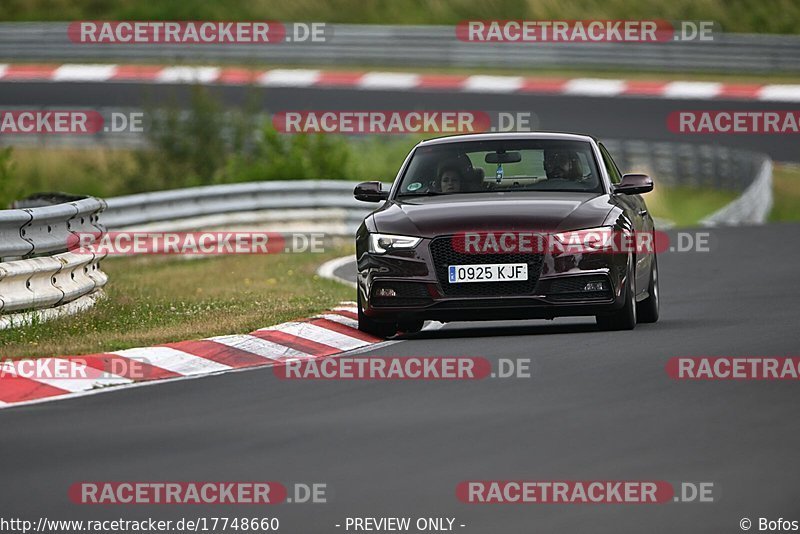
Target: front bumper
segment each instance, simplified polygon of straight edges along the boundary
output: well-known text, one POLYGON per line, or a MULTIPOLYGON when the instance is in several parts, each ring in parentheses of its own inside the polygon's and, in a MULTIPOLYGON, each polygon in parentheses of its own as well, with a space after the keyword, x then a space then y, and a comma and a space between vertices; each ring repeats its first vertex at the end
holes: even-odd
MULTIPOLYGON (((360 250, 358 261, 358 288, 364 314, 375 320, 396 321, 431 320, 445 321, 469 320, 546 319, 562 316, 581 316, 607 313, 624 306, 624 290, 629 262, 627 254, 534 254, 526 256, 515 254, 507 259, 489 258, 484 263, 511 263, 523 261, 529 263, 529 282, 494 282, 451 286, 443 277, 443 262, 460 260, 437 256, 438 262, 434 261, 430 239, 426 239, 414 249, 379 255, 360 250), (606 291, 583 291, 586 282, 605 282, 606 291), (394 292, 395 296, 386 296, 388 290, 394 292)), ((472 256, 472 263, 480 263, 482 259, 472 256)))

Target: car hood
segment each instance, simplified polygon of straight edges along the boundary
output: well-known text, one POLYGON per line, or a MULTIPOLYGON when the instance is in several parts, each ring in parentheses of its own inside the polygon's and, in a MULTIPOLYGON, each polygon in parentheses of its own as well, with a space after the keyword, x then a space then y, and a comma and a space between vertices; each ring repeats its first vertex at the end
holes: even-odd
POLYGON ((504 193, 476 193, 399 199, 388 202, 373 214, 377 231, 383 233, 429 237, 440 235, 449 235, 465 231, 555 231, 573 230, 601 226, 612 207, 609 195, 593 193, 522 192, 504 193))

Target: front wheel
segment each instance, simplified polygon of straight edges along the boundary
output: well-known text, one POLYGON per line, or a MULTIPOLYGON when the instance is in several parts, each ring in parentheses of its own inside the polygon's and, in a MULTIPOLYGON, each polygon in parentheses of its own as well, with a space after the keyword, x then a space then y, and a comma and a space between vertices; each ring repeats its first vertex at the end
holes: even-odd
POLYGON ((397 323, 386 323, 374 321, 363 313, 360 291, 357 298, 358 308, 358 330, 379 338, 387 338, 392 336, 397 333, 397 323))
POLYGON ((638 321, 641 323, 656 323, 659 317, 659 297, 658 274, 658 269, 656 256, 654 254, 651 269, 651 274, 648 289, 648 298, 638 303, 638 321))
POLYGON ((637 321, 637 307, 635 299, 636 290, 635 287, 635 276, 631 269, 629 269, 625 291, 625 303, 622 308, 611 313, 596 316, 596 321, 601 330, 631 330, 635 328, 637 321))

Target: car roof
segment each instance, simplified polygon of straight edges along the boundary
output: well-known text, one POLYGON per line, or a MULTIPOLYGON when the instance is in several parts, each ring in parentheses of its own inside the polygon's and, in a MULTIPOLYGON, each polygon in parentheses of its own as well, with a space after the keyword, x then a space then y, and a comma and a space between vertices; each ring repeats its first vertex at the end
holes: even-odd
POLYGON ((419 143, 418 146, 426 146, 473 141, 506 140, 517 140, 521 139, 540 140, 560 140, 571 141, 598 142, 595 138, 589 135, 560 132, 543 132, 539 131, 535 132, 486 133, 454 135, 426 140, 419 143))

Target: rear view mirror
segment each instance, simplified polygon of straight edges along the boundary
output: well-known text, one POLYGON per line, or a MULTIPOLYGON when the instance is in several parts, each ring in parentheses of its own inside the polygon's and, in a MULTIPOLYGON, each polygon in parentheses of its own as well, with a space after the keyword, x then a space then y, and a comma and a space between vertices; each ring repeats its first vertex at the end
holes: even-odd
POLYGON ((653 190, 653 182, 652 178, 645 174, 636 173, 624 174, 621 181, 622 182, 614 187, 614 192, 624 194, 641 194, 649 192, 653 190))
POLYGON ((357 185, 354 190, 354 197, 358 200, 368 202, 379 202, 388 199, 389 193, 388 191, 383 191, 381 182, 377 181, 371 181, 367 182, 363 182, 357 185))
POLYGON ((513 152, 500 152, 490 153, 486 154, 485 159, 485 163, 496 164, 501 164, 516 163, 521 161, 521 153, 515 151, 513 152))

